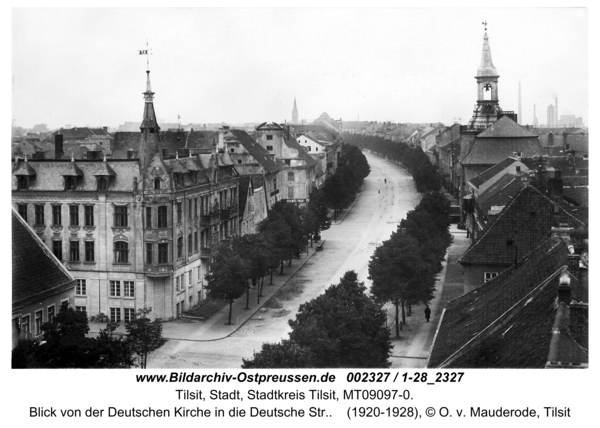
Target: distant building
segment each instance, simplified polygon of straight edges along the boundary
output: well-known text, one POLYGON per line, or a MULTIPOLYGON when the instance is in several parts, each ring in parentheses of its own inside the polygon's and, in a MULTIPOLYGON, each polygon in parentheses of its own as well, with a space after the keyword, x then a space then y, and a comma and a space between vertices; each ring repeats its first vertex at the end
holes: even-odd
POLYGON ((297 105, 296 104, 296 98, 294 98, 294 102, 292 114, 292 124, 298 124, 299 122, 297 105))
POLYGON ((555 115, 555 109, 554 105, 549 105, 547 109, 547 121, 546 126, 549 127, 554 127, 556 126, 555 115))
POLYGON ((573 128, 581 128, 585 126, 581 117, 576 117, 573 113, 569 111, 565 111, 560 117, 558 121, 557 126, 561 126, 573 128))

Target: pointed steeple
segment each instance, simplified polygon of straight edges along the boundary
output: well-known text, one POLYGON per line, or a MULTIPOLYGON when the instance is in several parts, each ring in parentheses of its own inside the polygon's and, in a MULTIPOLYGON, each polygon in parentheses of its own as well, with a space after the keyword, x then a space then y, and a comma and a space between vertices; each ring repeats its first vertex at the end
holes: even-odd
POLYGON ((294 98, 294 103, 292 115, 292 123, 298 123, 298 111, 296 102, 296 98, 294 98))
POLYGON ((151 89, 150 78, 150 72, 151 71, 147 70, 147 87, 146 92, 143 93, 144 95, 145 104, 143 118, 140 128, 143 133, 146 130, 150 130, 151 134, 160 131, 160 127, 158 125, 154 108, 153 103, 154 93, 151 89))
POLYGON ((492 61, 491 50, 489 45, 487 31, 484 35, 484 40, 482 52, 482 56, 481 63, 478 69, 477 73, 477 77, 481 77, 486 76, 490 77, 493 76, 498 76, 497 71, 492 61))
POLYGON ((143 119, 140 128, 142 135, 142 139, 139 151, 139 157, 143 171, 149 165, 154 154, 157 153, 162 156, 161 150, 160 132, 160 128, 157 121, 153 103, 154 93, 151 89, 150 78, 150 71, 147 69, 147 85, 146 92, 143 93, 145 102, 144 107, 143 119))

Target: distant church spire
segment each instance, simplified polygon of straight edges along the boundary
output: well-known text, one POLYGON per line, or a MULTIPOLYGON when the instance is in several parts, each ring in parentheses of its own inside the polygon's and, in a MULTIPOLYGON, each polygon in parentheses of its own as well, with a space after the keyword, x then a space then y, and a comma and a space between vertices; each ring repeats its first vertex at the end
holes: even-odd
POLYGON ((299 123, 298 118, 298 111, 296 102, 296 98, 294 98, 294 103, 292 115, 292 123, 296 124, 299 123))
POLYGON ((151 89, 150 78, 150 71, 146 70, 147 80, 146 91, 143 93, 145 102, 144 106, 143 119, 140 128, 142 135, 142 140, 140 145, 139 158, 142 163, 142 168, 144 169, 149 165, 153 156, 157 151, 161 157, 162 156, 161 152, 160 129, 156 117, 155 109, 153 104, 154 94, 151 89))

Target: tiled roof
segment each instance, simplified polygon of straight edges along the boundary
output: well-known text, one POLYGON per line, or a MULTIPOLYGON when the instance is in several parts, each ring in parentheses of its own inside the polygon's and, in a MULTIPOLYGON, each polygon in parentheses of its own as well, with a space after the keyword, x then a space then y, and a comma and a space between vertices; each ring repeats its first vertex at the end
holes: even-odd
POLYGON ((470 184, 472 184, 475 188, 479 188, 479 186, 487 181, 515 162, 516 162, 516 159, 508 157, 470 180, 470 184))
POLYGON ((243 219, 243 215, 245 214, 245 210, 248 194, 248 190, 250 185, 252 181, 252 177, 250 175, 240 176, 239 183, 239 207, 240 219, 239 217, 240 223, 243 219))
POLYGON ((530 132, 513 120, 508 116, 502 116, 501 118, 476 136, 479 138, 526 138, 537 137, 536 135, 530 132))
POLYGON ((314 167, 318 166, 318 161, 313 158, 297 141, 293 136, 288 137, 285 134, 283 137, 285 143, 288 147, 297 151, 298 153, 298 158, 305 160, 306 165, 310 167, 314 167))
MULTIPOLYGON (((62 191, 65 185, 63 176, 65 171, 70 170, 71 161, 45 160, 37 160, 33 159, 28 161, 30 165, 36 172, 36 178, 30 183, 29 190, 34 191, 62 191)), ((139 165, 137 159, 133 160, 124 160, 114 161, 108 160, 107 163, 116 175, 112 180, 110 190, 119 191, 133 191, 133 181, 134 177, 140 178, 139 165)), ((77 160, 78 169, 83 173, 80 184, 78 184, 77 191, 90 191, 95 192, 97 189, 97 181, 95 175, 103 162, 102 160, 77 160)), ((16 177, 13 177, 12 187, 13 191, 17 189, 16 177)))
MULTIPOLYGON (((179 149, 185 148, 198 149, 212 149, 214 144, 218 138, 218 133, 213 131, 160 131, 160 137, 162 148, 168 149, 169 153, 174 153, 179 149)), ((115 159, 127 159, 127 151, 131 150, 139 152, 142 136, 142 132, 117 132, 115 135, 112 157, 115 159)))
POLYGON ((93 175, 98 176, 116 176, 116 174, 114 171, 106 161, 103 161, 100 165, 95 174, 93 175))
POLYGON ((522 153, 522 156, 530 158, 537 155, 542 155, 546 153, 535 136, 530 137, 490 138, 479 138, 480 133, 475 140, 470 151, 461 162, 464 165, 495 165, 510 156, 516 152, 522 153))
POLYGON ((509 174, 505 174, 493 185, 482 194, 475 198, 481 210, 486 213, 490 210, 492 206, 506 206, 525 185, 525 183, 518 177, 509 174))
POLYGON ((13 209, 12 214, 12 302, 13 310, 49 295, 55 294, 70 288, 74 287, 74 279, 66 269, 50 251, 47 247, 13 209))
POLYGON ((518 255, 528 254, 541 242, 549 237, 552 227, 556 227, 563 223, 575 228, 585 226, 582 222, 559 206, 559 213, 554 214, 554 202, 532 186, 525 186, 504 209, 498 217, 467 250, 459 260, 460 264, 489 264, 508 265, 513 264, 516 250, 518 255), (508 244, 509 239, 513 244, 508 244))
POLYGON ((14 169, 13 174, 13 176, 35 176, 36 174, 35 170, 30 166, 28 161, 26 160, 20 160, 17 165, 14 169))
POLYGON ((258 143, 246 132, 242 130, 231 129, 229 131, 260 165, 269 173, 273 173, 281 170, 285 165, 281 162, 276 162, 272 160, 267 150, 258 143))
MULTIPOLYGON (((552 329, 557 312, 556 301, 560 274, 567 261, 568 249, 566 244, 558 238, 550 238, 542 243, 532 254, 521 260, 517 269, 512 266, 495 278, 473 291, 450 302, 444 313, 432 351, 428 367, 497 368, 543 368, 547 362, 552 338, 552 329)), ((587 290, 575 277, 570 276, 572 299, 579 301, 587 301, 587 290)))

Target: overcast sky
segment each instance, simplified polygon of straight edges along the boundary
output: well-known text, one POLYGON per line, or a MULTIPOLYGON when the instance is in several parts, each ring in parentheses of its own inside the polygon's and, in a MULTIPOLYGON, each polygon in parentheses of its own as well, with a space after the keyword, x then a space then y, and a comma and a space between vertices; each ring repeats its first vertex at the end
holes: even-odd
POLYGON ((325 111, 334 118, 405 122, 452 122, 456 117, 466 124, 476 100, 476 72, 481 60, 484 29, 481 21, 487 21, 492 57, 499 74, 499 98, 502 109, 518 111, 518 82, 522 88, 522 123, 532 123, 535 103, 539 123, 546 123, 546 108, 558 97, 559 115, 568 110, 588 123, 588 17, 585 8, 454 9, 147 9, 135 8, 103 9, 48 9, 30 8, 12 10, 12 114, 16 126, 29 127, 42 122, 51 126, 116 126, 127 121, 141 121, 145 86, 146 57, 138 55, 148 39, 151 50, 150 67, 157 114, 161 121, 176 122, 179 113, 182 124, 220 122, 235 123, 291 120, 293 101, 296 96, 301 119, 313 120, 325 111))

